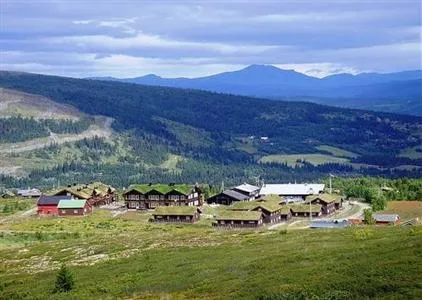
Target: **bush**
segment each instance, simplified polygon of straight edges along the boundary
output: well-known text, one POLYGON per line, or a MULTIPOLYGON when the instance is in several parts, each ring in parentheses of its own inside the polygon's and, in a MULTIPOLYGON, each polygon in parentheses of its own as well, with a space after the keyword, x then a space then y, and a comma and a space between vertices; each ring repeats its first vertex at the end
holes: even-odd
POLYGON ((55 288, 54 292, 67 292, 73 289, 74 286, 74 282, 73 275, 67 267, 63 264, 60 269, 57 275, 56 279, 55 288))

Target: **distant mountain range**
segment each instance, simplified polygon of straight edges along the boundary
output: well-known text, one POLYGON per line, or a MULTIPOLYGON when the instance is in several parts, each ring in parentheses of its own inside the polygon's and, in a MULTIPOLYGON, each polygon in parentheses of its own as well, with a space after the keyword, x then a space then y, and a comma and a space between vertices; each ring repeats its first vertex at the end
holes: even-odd
POLYGON ((291 70, 285 70, 269 65, 252 65, 238 71, 226 72, 204 77, 194 78, 165 78, 152 74, 133 78, 91 77, 90 79, 125 82, 138 84, 196 89, 280 100, 305 101, 337 106, 357 108, 417 115, 422 115, 422 70, 418 70, 384 74, 376 73, 363 73, 356 75, 343 73, 320 78, 310 76, 291 70))

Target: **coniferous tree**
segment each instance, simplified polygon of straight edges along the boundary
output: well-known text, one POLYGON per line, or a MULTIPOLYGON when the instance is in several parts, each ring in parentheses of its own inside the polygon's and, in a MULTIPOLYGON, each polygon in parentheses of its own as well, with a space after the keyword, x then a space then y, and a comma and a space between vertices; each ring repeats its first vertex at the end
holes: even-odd
POLYGON ((57 275, 55 285, 55 292, 67 292, 73 289, 74 285, 74 282, 73 275, 69 269, 63 264, 60 269, 57 275))

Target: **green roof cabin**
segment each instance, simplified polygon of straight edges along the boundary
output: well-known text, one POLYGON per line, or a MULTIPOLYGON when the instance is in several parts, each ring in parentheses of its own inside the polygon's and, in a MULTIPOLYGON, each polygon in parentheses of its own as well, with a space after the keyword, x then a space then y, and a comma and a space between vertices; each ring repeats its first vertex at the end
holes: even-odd
POLYGON ((263 225, 263 216, 262 212, 256 211, 231 211, 222 211, 219 215, 215 217, 215 221, 212 225, 218 227, 235 228, 255 228, 259 227, 263 225))
POLYGON ((154 209, 160 206, 197 206, 201 205, 201 199, 200 190, 195 185, 181 184, 138 184, 136 185, 131 185, 123 195, 126 205, 128 209, 154 209))
POLYGON ((161 206, 156 208, 152 214, 151 222, 170 223, 193 223, 199 220, 200 214, 199 216, 198 208, 194 206, 161 206))

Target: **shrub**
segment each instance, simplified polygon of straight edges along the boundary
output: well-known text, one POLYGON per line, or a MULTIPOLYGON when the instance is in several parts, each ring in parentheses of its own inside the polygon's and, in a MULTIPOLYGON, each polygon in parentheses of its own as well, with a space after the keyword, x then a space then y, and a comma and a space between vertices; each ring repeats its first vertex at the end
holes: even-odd
POLYGON ((57 275, 56 279, 55 288, 54 292, 67 292, 73 289, 74 285, 74 282, 73 275, 67 267, 63 264, 60 269, 57 275))

